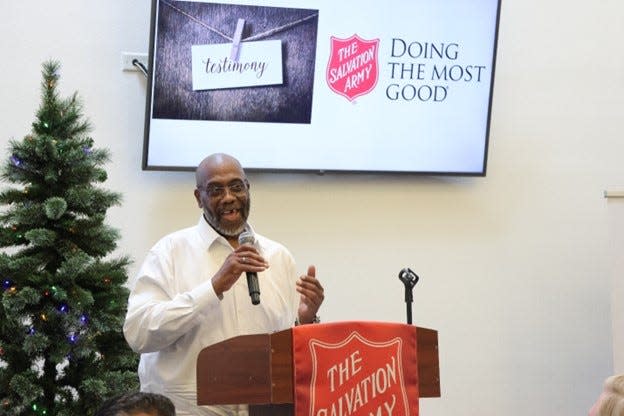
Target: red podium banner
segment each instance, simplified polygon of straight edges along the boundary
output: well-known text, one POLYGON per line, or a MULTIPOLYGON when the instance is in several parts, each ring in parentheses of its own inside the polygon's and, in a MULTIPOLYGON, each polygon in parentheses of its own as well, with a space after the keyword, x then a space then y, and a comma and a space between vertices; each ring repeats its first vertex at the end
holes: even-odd
POLYGON ((416 340, 416 327, 410 325, 375 322, 342 322, 336 323, 297 326, 293 329, 294 373, 294 402, 296 415, 323 416, 349 416, 353 415, 392 416, 418 416, 418 370, 416 340))

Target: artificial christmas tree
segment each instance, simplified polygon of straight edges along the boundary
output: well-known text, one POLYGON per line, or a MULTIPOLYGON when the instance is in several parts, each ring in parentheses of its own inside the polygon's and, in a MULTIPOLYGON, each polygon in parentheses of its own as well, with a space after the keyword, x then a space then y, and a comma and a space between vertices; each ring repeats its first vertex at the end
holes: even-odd
POLYGON ((47 61, 43 66, 43 97, 31 133, 21 141, 11 140, 9 154, 2 171, 2 179, 12 185, 0 193, 0 246, 4 248, 0 254, 1 303, 0 308, 0 415, 91 415, 104 398, 138 388, 136 369, 138 356, 129 349, 121 333, 128 293, 125 286, 129 261, 125 256, 110 258, 119 237, 118 232, 104 223, 107 209, 120 203, 120 195, 97 186, 107 179, 106 171, 102 167, 110 158, 107 150, 94 148, 94 141, 87 134, 91 128, 83 117, 76 94, 66 99, 60 99, 57 90, 59 64, 47 61))

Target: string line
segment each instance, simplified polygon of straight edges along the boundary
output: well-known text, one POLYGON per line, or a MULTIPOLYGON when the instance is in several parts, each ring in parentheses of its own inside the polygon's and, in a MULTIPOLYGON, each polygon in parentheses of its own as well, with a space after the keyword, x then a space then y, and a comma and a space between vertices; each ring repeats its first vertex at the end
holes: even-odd
MULTIPOLYGON (((241 41, 253 41, 268 37, 291 28, 318 16, 318 12, 297 20, 252 36, 241 39, 241 41)), ((192 15, 165 0, 162 0, 162 3, 170 7, 174 10, 200 25, 228 40, 233 42, 233 38, 227 35, 221 31, 209 25, 192 15)))

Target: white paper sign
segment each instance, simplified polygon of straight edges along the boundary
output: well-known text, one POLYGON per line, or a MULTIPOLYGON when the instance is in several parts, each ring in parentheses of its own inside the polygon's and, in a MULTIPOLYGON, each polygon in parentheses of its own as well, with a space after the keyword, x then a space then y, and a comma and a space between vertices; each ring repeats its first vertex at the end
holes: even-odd
POLYGON ((193 90, 208 90, 268 85, 276 85, 283 84, 282 65, 282 51, 281 40, 269 40, 267 41, 241 42, 238 62, 233 61, 230 57, 232 47, 232 43, 222 44, 192 45, 192 76, 193 90))

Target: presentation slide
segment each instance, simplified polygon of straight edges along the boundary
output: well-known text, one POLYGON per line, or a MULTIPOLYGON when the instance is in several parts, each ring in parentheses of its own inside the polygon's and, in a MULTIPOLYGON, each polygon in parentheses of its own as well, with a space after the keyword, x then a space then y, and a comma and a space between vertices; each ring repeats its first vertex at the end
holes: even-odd
POLYGON ((154 170, 192 170, 208 153, 223 152, 237 157, 246 169, 269 171, 406 172, 432 174, 485 175, 500 0, 404 0, 286 1, 221 2, 154 0, 150 57, 151 68, 147 101, 143 168, 154 170))

